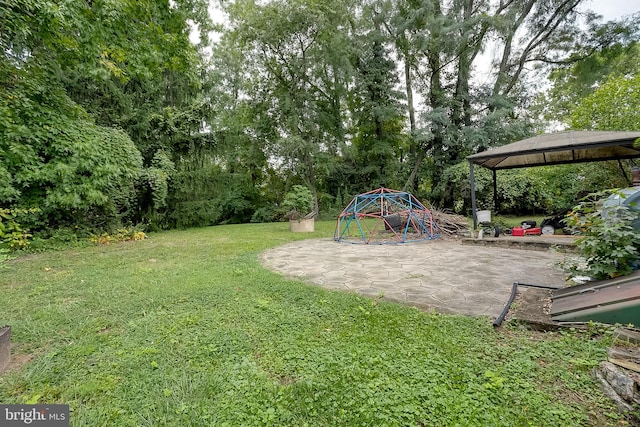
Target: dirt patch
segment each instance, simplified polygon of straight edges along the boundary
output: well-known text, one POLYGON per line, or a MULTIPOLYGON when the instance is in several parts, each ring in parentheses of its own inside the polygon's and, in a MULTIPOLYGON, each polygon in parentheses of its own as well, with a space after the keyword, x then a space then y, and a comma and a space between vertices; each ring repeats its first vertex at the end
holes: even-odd
POLYGON ((291 376, 285 375, 281 375, 278 379, 279 384, 285 386, 295 383, 295 378, 294 378, 291 376))
POLYGON ((6 262, 9 264, 11 264, 16 263, 14 264, 32 261, 38 258, 40 254, 24 254, 26 255, 21 255, 6 262))
POLYGON ((19 370, 23 365, 34 359, 34 355, 30 354, 16 354, 12 356, 11 361, 3 373, 4 374, 19 370))
POLYGON ((552 320, 550 313, 552 303, 551 294, 552 290, 535 288, 519 287, 518 291, 509 311, 505 317, 505 321, 513 321, 525 323, 532 329, 543 331, 554 330, 559 328, 558 324, 552 320))
POLYGON ((10 361, 3 371, 0 371, 0 375, 6 375, 19 370, 23 367, 22 366, 34 359, 35 355, 31 353, 22 353, 19 351, 20 345, 12 344, 12 352, 10 361))

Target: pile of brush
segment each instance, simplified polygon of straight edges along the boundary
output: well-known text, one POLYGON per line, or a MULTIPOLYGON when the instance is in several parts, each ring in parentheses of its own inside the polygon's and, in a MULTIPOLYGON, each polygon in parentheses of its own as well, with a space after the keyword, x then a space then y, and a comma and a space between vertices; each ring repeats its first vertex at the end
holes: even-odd
POLYGON ((432 214, 434 222, 436 223, 440 231, 440 234, 444 237, 462 237, 470 232, 470 220, 461 215, 455 214, 450 211, 431 208, 430 210, 432 214))

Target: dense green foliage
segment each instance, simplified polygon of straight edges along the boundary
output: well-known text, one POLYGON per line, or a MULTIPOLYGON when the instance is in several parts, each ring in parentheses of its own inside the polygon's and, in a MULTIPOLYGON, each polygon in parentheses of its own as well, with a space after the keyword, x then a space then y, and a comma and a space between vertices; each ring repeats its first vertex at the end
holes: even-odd
POLYGON ((59 226, 82 223, 86 224, 107 225, 109 221, 118 222, 122 213, 132 208, 133 187, 142 167, 141 155, 125 132, 95 125, 84 111, 70 100, 59 87, 50 83, 47 73, 34 70, 30 73, 23 69, 7 69, 2 70, 12 79, 7 82, 9 86, 0 96, 0 151, 4 153, 0 160, 0 171, 5 178, 0 185, 2 199, 17 208, 39 208, 46 223, 54 223, 59 226))
POLYGON ((290 192, 286 193, 283 203, 283 207, 291 211, 292 214, 290 219, 299 219, 305 216, 311 212, 314 205, 314 199, 310 190, 306 187, 299 185, 294 185, 290 192))
POLYGON ((582 100, 580 104, 573 110, 571 123, 572 127, 577 129, 600 130, 614 130, 635 131, 640 130, 640 111, 638 107, 640 103, 640 70, 634 75, 613 75, 600 87, 591 94, 582 100))
POLYGON ((584 275, 598 279, 608 279, 629 274, 640 267, 638 256, 640 249, 640 234, 638 228, 640 224, 638 206, 631 206, 624 203, 625 194, 616 191, 589 195, 587 199, 578 204, 567 217, 567 225, 583 235, 575 244, 585 260, 568 261, 565 266, 573 275, 584 275), (604 202, 611 194, 620 200, 615 204, 604 202))
POLYGON ((19 223, 18 216, 23 215, 29 216, 40 211, 38 209, 24 210, 19 210, 15 209, 11 210, 7 209, 0 209, 0 248, 4 250, 8 248, 15 250, 19 249, 23 249, 27 247, 29 243, 29 238, 33 236, 19 223))
MULTIPOLYGON (((475 168, 475 181, 477 202, 480 209, 489 209, 495 212, 511 214, 547 214, 566 211, 571 208, 585 195, 603 188, 621 188, 628 185, 628 173, 623 173, 617 161, 596 164, 588 163, 559 166, 531 168, 498 171, 497 178, 498 206, 495 206, 494 199, 492 174, 488 169, 475 168)), ((470 197, 469 164, 465 161, 444 170, 443 177, 450 189, 452 198, 456 201, 453 208, 457 213, 467 214, 471 213, 470 197)), ((622 165, 629 169, 626 163, 622 165)))
MULTIPOLYGON (((603 23, 591 14, 580 15, 581 0, 513 2, 419 0, 281 0, 266 2, 235 0, 218 5, 226 20, 225 25, 212 25, 206 0, 136 0, 43 2, 31 0, 0 1, 0 208, 40 208, 40 213, 23 223, 39 238, 70 231, 83 236, 138 225, 151 230, 282 219, 284 195, 298 184, 309 188, 314 198, 314 212, 337 212, 353 195, 381 186, 409 190, 439 206, 468 212, 469 196, 462 161, 469 154, 520 139, 558 122, 589 129, 637 129, 637 111, 632 106, 637 96, 639 20, 603 23), (549 71, 551 87, 541 102, 534 102, 536 91, 533 81, 549 71), (490 60, 481 53, 493 50, 490 60)), ((616 167, 606 167, 606 178, 589 167, 568 167, 553 171, 505 173, 499 177, 501 212, 550 211, 568 206, 580 192, 600 190, 605 182, 620 182, 616 167), (571 174, 585 178, 560 185, 571 174)), ((485 206, 492 204, 489 186, 480 175, 480 199, 485 206)))
MULTIPOLYGON (((583 99, 597 91, 602 93, 601 86, 612 76, 632 76, 640 72, 640 62, 638 58, 640 54, 640 45, 637 38, 640 33, 640 23, 636 17, 632 16, 620 22, 608 22, 603 24, 593 19, 588 22, 590 29, 583 40, 576 40, 575 50, 571 55, 572 60, 554 68, 549 77, 552 87, 547 91, 539 96, 535 108, 539 108, 546 119, 553 123, 570 124, 574 113, 575 106, 581 103, 583 99)), ((591 129, 591 126, 580 125, 576 127, 571 126, 578 129, 591 129)), ((618 130, 631 130, 602 127, 599 129, 618 130)))
POLYGON ((72 1, 59 4, 22 0, 18 2, 0 2, 0 47, 0 154, 0 205, 4 207, 39 208, 41 212, 36 222, 25 224, 41 232, 51 228, 72 227, 82 230, 110 229, 126 222, 142 220, 147 209, 155 211, 166 205, 168 176, 157 165, 158 150, 172 134, 164 132, 161 137, 149 135, 156 125, 152 119, 163 112, 163 108, 179 103, 177 93, 185 94, 187 85, 198 89, 199 83, 193 67, 198 65, 196 48, 189 43, 186 19, 206 15, 206 2, 176 2, 173 7, 167 2, 142 1, 90 2, 72 1))
MULTIPOLYGON (((0 400, 4 403, 42 402, 70 404, 72 426, 209 425, 350 425, 493 425, 498 426, 621 425, 613 403, 604 396, 588 371, 606 356, 607 339, 597 340, 585 332, 539 333, 518 328, 494 329, 486 318, 441 315, 342 292, 333 292, 282 277, 261 267, 256 259, 262 250, 301 237, 287 231, 286 224, 249 224, 156 233, 141 241, 40 254, 13 261, 0 274, 0 324, 12 324, 12 351, 17 361, 28 354, 33 358, 16 370, 0 376, 0 400)), ((314 237, 330 237, 335 222, 319 223, 314 237)))

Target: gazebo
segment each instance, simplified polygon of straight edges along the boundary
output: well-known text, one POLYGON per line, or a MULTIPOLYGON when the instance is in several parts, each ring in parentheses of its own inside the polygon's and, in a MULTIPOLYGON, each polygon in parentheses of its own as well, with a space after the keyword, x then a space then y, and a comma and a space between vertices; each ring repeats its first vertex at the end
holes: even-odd
POLYGON ((496 172, 500 170, 527 167, 573 163, 628 159, 640 157, 640 147, 636 147, 636 142, 640 137, 640 132, 612 131, 569 131, 539 135, 472 155, 466 157, 470 164, 470 177, 472 209, 475 229, 477 227, 476 204, 474 174, 474 164, 490 169, 493 175, 494 198, 497 202, 497 183, 496 172))
POLYGON ((367 244, 404 243, 434 239, 439 237, 438 227, 434 221, 430 210, 410 193, 381 187, 375 190, 356 195, 339 215, 333 239, 338 242, 343 242, 367 244))

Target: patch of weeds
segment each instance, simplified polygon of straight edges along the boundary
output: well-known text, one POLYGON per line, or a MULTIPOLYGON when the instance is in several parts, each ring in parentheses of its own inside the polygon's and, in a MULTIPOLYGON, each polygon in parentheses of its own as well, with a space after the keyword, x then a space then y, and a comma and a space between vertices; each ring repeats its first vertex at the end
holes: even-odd
POLYGON ((89 238, 90 241, 96 244, 108 244, 116 242, 135 241, 142 240, 146 238, 146 234, 142 231, 138 229, 132 227, 130 228, 124 228, 118 229, 111 233, 102 233, 98 235, 92 234, 89 238))
POLYGON ((0 247, 0 269, 2 269, 6 268, 6 262, 12 259, 14 259, 14 257, 9 255, 10 251, 8 249, 0 247))

